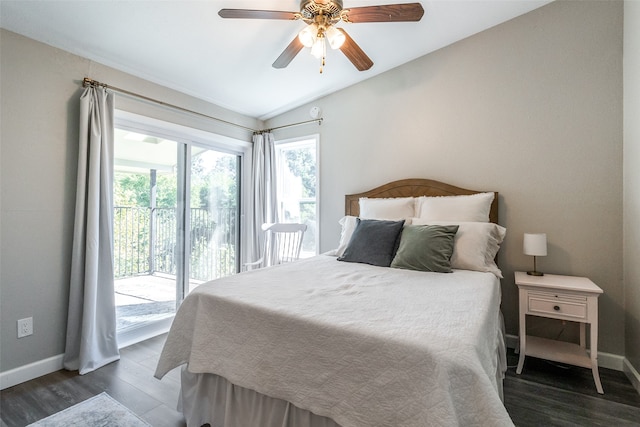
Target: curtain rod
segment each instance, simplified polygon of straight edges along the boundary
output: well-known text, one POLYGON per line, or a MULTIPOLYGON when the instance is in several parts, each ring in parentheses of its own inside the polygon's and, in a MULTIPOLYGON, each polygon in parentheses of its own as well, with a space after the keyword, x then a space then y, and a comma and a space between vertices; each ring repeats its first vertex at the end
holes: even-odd
POLYGON ((316 122, 320 125, 323 119, 322 118, 301 122, 281 126, 269 129, 259 130, 254 129, 215 117, 191 110, 142 95, 123 89, 103 83, 97 81, 87 77, 84 77, 83 82, 83 87, 92 86, 98 86, 138 98, 167 107, 188 113, 200 116, 243 129, 253 132, 254 134, 259 133, 270 132, 274 130, 280 129, 316 122))
POLYGON ((258 133, 269 132, 275 130, 302 125, 310 123, 316 123, 317 121, 318 125, 322 125, 323 118, 317 118, 319 119, 314 119, 300 122, 296 123, 289 124, 276 127, 263 130, 258 133))
POLYGON ((83 80, 83 87, 92 86, 98 86, 138 98, 174 109, 204 117, 247 130, 253 132, 258 132, 257 130, 231 122, 211 116, 195 111, 187 109, 142 95, 126 90, 102 83, 86 77, 83 80))

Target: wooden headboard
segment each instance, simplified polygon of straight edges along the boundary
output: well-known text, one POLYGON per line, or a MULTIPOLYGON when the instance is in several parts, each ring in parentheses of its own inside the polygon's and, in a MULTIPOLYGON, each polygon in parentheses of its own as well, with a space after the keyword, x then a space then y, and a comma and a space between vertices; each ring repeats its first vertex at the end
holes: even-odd
MULTIPOLYGON (((359 200, 361 197, 378 198, 413 197, 426 196, 438 196, 469 195, 484 192, 466 189, 433 180, 425 179, 405 179, 388 183, 368 191, 361 193, 349 195, 345 195, 345 214, 352 216, 359 216, 359 200)), ((495 196, 491 208, 489 217, 491 222, 498 223, 498 192, 494 192, 495 196)))

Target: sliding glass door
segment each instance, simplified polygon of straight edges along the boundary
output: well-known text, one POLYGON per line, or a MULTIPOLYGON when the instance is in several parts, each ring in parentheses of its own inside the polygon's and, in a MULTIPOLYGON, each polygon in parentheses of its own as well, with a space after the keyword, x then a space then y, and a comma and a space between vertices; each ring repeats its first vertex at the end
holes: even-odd
POLYGON ((136 330, 160 324, 168 326, 182 299, 198 285, 210 280, 237 273, 239 260, 239 207, 241 154, 184 138, 173 138, 156 130, 119 124, 115 130, 114 173, 114 278, 118 334, 128 338, 119 341, 135 341, 136 330))
POLYGON ((191 150, 190 183, 189 236, 189 258, 188 262, 190 274, 188 292, 203 282, 233 274, 238 271, 239 253, 239 189, 240 165, 239 156, 201 147, 194 146, 191 150))

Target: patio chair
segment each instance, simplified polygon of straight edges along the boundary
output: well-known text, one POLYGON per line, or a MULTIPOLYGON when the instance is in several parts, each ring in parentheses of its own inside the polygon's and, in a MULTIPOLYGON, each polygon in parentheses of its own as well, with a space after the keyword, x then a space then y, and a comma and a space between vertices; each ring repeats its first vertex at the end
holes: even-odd
POLYGON ((273 224, 263 224, 262 228, 265 233, 264 240, 264 244, 261 258, 254 262, 244 264, 244 269, 249 270, 294 261, 299 259, 302 246, 302 241, 308 225, 297 223, 275 223, 273 224))

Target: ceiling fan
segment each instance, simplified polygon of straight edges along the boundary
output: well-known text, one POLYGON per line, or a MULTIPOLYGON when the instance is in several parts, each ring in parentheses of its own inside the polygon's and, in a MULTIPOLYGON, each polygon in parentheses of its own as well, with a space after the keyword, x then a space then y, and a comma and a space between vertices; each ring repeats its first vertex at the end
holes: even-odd
POLYGON ((322 73, 325 62, 327 41, 332 49, 340 49, 359 71, 368 70, 373 65, 372 61, 344 29, 334 26, 341 21, 349 23, 390 22, 399 22, 420 21, 425 11, 420 3, 393 4, 361 7, 343 9, 343 0, 300 0, 300 12, 273 11, 269 10, 221 9, 218 14, 223 18, 242 19, 264 19, 297 20, 304 21, 307 25, 293 40, 285 49, 272 65, 275 68, 284 68, 290 63, 303 47, 311 47, 311 54, 321 61, 320 73, 322 73))

